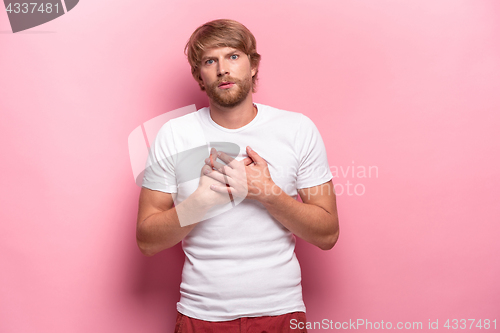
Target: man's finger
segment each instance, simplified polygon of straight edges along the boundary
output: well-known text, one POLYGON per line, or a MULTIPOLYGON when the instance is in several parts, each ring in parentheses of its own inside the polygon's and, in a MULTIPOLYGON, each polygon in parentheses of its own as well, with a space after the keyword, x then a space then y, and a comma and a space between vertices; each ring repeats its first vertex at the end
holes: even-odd
POLYGON ((234 180, 230 177, 216 170, 207 170, 210 172, 206 172, 205 170, 204 175, 205 175, 221 183, 222 184, 233 186, 235 185, 234 180))
POLYGON ((257 165, 265 165, 268 163, 264 159, 248 146, 246 147, 248 156, 253 160, 253 162, 257 165))
POLYGON ((234 158, 227 154, 219 151, 218 154, 219 159, 226 163, 226 165, 228 165, 232 168, 236 168, 235 162, 236 164, 237 162, 234 158))
POLYGON ((208 172, 212 171, 212 170, 209 165, 205 164, 202 168, 201 170, 201 174, 204 175, 206 174, 206 171, 210 171, 208 172))
POLYGON ((213 169, 216 168, 214 164, 216 163, 217 157, 217 153, 218 153, 216 149, 212 147, 210 151, 209 159, 211 168, 213 169))
POLYGON ((216 192, 221 193, 226 193, 228 194, 231 201, 233 201, 233 197, 232 193, 235 192, 235 189, 227 185, 226 186, 222 185, 218 185, 212 184, 211 186, 210 184, 210 189, 216 192))
POLYGON ((211 167, 213 166, 212 170, 213 169, 215 169, 217 170, 226 165, 216 161, 216 155, 214 158, 211 154, 209 157, 205 159, 205 164, 211 167))
POLYGON ((243 159, 242 162, 243 162, 245 166, 247 166, 255 162, 249 157, 247 157, 243 159))

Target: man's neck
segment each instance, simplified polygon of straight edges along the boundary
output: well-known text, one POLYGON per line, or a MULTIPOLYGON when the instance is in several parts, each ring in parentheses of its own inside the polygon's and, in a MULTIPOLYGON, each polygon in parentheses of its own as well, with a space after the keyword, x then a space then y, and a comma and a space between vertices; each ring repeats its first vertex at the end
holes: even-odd
POLYGON ((252 121, 255 117, 257 113, 256 107, 254 107, 253 101, 251 92, 249 93, 246 99, 240 104, 232 108, 224 107, 212 102, 211 100, 209 101, 210 115, 213 121, 219 125, 225 128, 230 129, 237 129, 242 127, 246 125, 252 121))

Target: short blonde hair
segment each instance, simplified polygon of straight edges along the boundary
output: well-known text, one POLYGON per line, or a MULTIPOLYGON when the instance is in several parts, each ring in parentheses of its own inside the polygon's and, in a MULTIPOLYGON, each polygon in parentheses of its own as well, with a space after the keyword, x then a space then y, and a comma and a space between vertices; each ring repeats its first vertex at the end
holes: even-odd
POLYGON ((205 90, 200 81, 199 73, 200 69, 201 59, 205 50, 209 48, 218 47, 230 47, 241 51, 248 55, 250 61, 251 67, 256 69, 256 73, 252 78, 252 91, 255 92, 259 65, 261 57, 256 50, 256 40, 252 33, 243 25, 237 21, 225 19, 217 19, 219 20, 210 21, 199 27, 194 31, 186 45, 184 50, 190 64, 193 77, 198 81, 202 90, 205 90))

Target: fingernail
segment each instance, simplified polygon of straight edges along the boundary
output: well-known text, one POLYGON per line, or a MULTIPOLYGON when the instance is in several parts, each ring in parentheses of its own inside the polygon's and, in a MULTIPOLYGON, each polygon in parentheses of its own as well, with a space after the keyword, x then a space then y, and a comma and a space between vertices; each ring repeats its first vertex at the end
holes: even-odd
POLYGON ((220 151, 219 153, 218 151, 217 156, 220 157, 222 153, 220 151))
POLYGON ((204 170, 204 174, 209 174, 210 172, 210 170, 204 170))
POLYGON ((251 147, 247 146, 248 150, 251 151, 252 151, 251 147))

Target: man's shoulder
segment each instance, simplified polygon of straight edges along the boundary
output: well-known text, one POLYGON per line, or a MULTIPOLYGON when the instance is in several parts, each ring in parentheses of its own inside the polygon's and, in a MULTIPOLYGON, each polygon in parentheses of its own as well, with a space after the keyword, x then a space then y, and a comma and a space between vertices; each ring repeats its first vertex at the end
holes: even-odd
POLYGON ((286 110, 271 106, 263 104, 258 103, 254 103, 256 104, 258 108, 262 109, 264 114, 269 117, 272 118, 277 118, 283 120, 287 119, 285 120, 296 122, 300 122, 305 117, 307 117, 303 114, 298 112, 286 110))
POLYGON ((300 137, 305 135, 312 136, 320 135, 317 127, 313 120, 306 115, 302 113, 284 110, 266 105, 261 105, 265 108, 264 111, 269 115, 266 120, 273 126, 277 126, 275 131, 282 133, 286 129, 284 133, 291 136, 300 137))
POLYGON ((170 150, 186 150, 191 148, 205 145, 206 141, 203 130, 200 123, 198 111, 190 112, 170 119, 163 124, 159 129, 156 135, 155 144, 160 144, 165 147, 168 146, 170 150))
POLYGON ((164 122, 160 128, 160 132, 170 132, 174 130, 178 131, 183 132, 188 128, 192 128, 193 121, 197 121, 198 116, 199 118, 199 112, 203 109, 197 110, 199 111, 194 111, 171 118, 168 121, 164 122))

